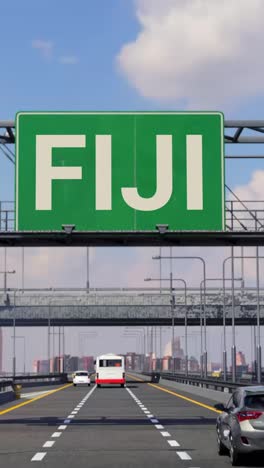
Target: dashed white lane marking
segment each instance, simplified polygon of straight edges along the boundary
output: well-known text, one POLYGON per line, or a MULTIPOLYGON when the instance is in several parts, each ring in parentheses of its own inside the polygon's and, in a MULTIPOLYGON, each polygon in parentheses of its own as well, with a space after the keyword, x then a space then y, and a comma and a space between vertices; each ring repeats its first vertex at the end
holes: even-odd
POLYGON ((167 441, 170 446, 173 447, 178 447, 181 445, 175 440, 169 440, 167 441))
MULTIPOLYGON (((131 390, 127 388, 127 390, 130 395, 138 405, 140 409, 144 412, 145 416, 148 417, 151 423, 155 424, 156 429, 158 429, 163 437, 171 437, 170 433, 166 431, 163 430, 164 426, 160 424, 158 419, 154 418, 154 415, 150 413, 144 404, 140 403, 142 402, 136 398, 134 394, 131 390)), ((192 459, 190 455, 186 452, 182 451, 176 451, 177 454, 181 460, 190 460, 192 459)), ((167 440, 168 444, 172 447, 178 447, 181 445, 175 440, 167 440)))
POLYGON ((192 459, 188 453, 186 452, 176 451, 178 452, 176 452, 178 456, 179 456, 181 460, 190 460, 192 459))
MULTIPOLYGON (((75 417, 75 414, 71 414, 64 420, 64 424, 59 426, 57 430, 64 430, 68 427, 66 426, 71 423, 73 418, 75 417)), ((32 457, 31 461, 41 461, 46 456, 47 452, 38 452, 32 457)), ((43 445, 43 447, 48 448, 52 448, 55 443, 55 441, 46 441, 43 445)), ((85 397, 84 402, 86 402, 93 392, 95 390, 96 386, 94 386, 85 397)), ((53 438, 58 438, 61 436, 62 432, 55 432, 50 436, 53 438)), ((77 414, 79 410, 80 409, 79 407, 77 412, 76 410, 77 406, 74 411, 71 412, 77 414)))
POLYGON ((44 443, 43 446, 45 448, 51 448, 55 443, 55 441, 48 441, 44 443))
POLYGON ((32 457, 31 461, 42 461, 45 456, 47 452, 39 452, 37 453, 32 457))
POLYGON ((56 438, 60 437, 62 433, 60 432, 55 432, 50 436, 56 438))

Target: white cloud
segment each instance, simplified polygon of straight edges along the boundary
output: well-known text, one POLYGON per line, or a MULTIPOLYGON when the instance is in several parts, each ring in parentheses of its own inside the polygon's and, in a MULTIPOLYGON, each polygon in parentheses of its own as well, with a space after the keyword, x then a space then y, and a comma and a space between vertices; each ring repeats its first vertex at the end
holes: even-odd
POLYGON ((79 61, 78 57, 73 55, 67 55, 65 56, 61 56, 58 61, 62 64, 65 65, 74 65, 78 63, 79 61))
POLYGON ((52 57, 54 45, 52 41, 46 41, 38 39, 37 39, 32 41, 32 47, 35 49, 39 50, 39 51, 43 58, 48 59, 49 59, 52 57))
POLYGON ((167 103, 182 103, 190 108, 217 108, 227 103, 235 103, 245 95, 247 97, 263 93, 263 81, 264 69, 261 59, 264 36, 263 24, 264 4, 262 0, 136 0, 136 13, 140 26, 140 30, 135 40, 123 46, 117 58, 119 67, 130 83, 144 97, 167 103))
POLYGON ((263 200, 264 198, 264 170, 257 170, 253 172, 249 181, 247 184, 238 186, 235 189, 235 193, 240 200, 263 200))

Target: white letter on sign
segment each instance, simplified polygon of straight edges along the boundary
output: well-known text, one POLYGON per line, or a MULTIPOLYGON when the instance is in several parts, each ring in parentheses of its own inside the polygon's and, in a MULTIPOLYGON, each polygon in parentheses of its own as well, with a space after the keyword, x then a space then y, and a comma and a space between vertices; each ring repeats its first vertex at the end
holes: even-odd
POLYGON ((187 210, 203 210, 203 180, 202 141, 202 135, 187 135, 186 139, 187 163, 187 210))
POLYGON ((84 148, 86 144, 86 135, 37 135, 36 138, 36 210, 52 210, 52 180, 75 179, 82 179, 82 168, 69 166, 68 167, 52 166, 52 148, 84 148))
POLYGON ((132 188, 122 188, 122 194, 125 201, 131 208, 142 211, 153 211, 162 208, 169 201, 172 194, 173 181, 172 168, 172 135, 156 135, 156 192, 152 197, 148 198, 141 197, 138 193, 138 189, 134 187, 132 188))
POLYGON ((112 154, 111 147, 112 135, 96 135, 96 181, 95 185, 96 189, 96 210, 112 210, 112 154))

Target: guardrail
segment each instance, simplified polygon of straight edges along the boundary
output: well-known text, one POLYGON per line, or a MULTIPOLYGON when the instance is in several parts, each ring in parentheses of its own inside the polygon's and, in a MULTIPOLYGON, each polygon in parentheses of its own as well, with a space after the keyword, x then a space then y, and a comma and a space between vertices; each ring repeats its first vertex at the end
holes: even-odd
POLYGON ((13 381, 11 380, 0 380, 0 392, 6 391, 5 390, 7 387, 11 387, 13 385, 13 381))
POLYGON ((155 374, 159 374, 162 379, 168 380, 190 385, 198 386, 216 390, 231 393, 235 389, 242 386, 250 386, 257 385, 257 383, 252 381, 248 381, 248 379, 241 379, 236 383, 229 381, 225 381, 217 377, 202 378, 197 376, 188 375, 188 376, 181 374, 175 374, 163 372, 155 372, 157 373, 149 372, 142 372, 143 375, 146 375, 151 377, 155 374))
POLYGON ((4 388, 9 386, 13 386, 17 384, 20 384, 24 386, 37 385, 43 385, 51 383, 51 384, 64 383, 68 382, 68 373, 52 373, 50 374, 40 374, 24 375, 24 374, 13 376, 9 376, 6 378, 0 379, 0 391, 4 388))

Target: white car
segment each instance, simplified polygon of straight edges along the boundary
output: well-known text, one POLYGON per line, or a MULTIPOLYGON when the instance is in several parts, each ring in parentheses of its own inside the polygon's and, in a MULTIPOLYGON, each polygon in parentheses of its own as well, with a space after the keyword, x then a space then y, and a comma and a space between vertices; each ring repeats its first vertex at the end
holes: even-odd
POLYGON ((73 385, 75 386, 81 384, 87 385, 90 386, 91 382, 90 380, 89 373, 86 371, 79 370, 81 371, 76 371, 73 375, 73 385))

